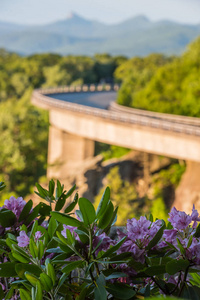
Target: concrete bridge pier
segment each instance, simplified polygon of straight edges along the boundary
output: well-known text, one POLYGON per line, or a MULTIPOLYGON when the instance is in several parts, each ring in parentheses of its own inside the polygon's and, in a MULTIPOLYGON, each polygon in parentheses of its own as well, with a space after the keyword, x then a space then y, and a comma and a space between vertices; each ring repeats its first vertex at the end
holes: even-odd
POLYGON ((94 156, 94 145, 95 145, 94 141, 88 139, 83 137, 71 134, 56 127, 51 124, 49 131, 48 157, 47 178, 56 178, 61 179, 66 177, 66 175, 70 174, 70 169, 78 166, 82 162, 86 159, 94 156))
POLYGON ((199 162, 191 161, 186 161, 186 170, 182 177, 181 181, 178 186, 176 190, 175 198, 175 202, 173 204, 178 210, 182 210, 190 214, 192 209, 193 204, 195 204, 195 206, 200 212, 200 164, 199 162))

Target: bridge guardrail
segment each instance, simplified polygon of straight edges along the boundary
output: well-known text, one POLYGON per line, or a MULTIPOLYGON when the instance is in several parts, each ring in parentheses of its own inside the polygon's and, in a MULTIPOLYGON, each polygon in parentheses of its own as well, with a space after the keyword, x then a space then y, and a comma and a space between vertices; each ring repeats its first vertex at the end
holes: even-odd
POLYGON ((32 102, 38 105, 45 106, 47 110, 53 108, 65 109, 70 111, 74 111, 90 115, 94 115, 106 119, 116 120, 120 122, 139 125, 142 126, 154 128, 195 136, 200 136, 200 120, 196 118, 187 117, 181 116, 164 114, 146 111, 142 111, 133 109, 131 113, 126 111, 124 111, 130 108, 125 108, 125 110, 121 111, 114 109, 107 110, 96 108, 94 108, 74 103, 67 102, 62 100, 55 99, 48 97, 48 94, 69 93, 85 92, 90 91, 92 92, 95 91, 101 92, 102 91, 116 90, 120 87, 116 85, 107 85, 103 87, 99 85, 90 85, 86 90, 86 84, 81 87, 73 87, 73 89, 69 87, 63 87, 48 89, 34 90, 32 98, 32 102))

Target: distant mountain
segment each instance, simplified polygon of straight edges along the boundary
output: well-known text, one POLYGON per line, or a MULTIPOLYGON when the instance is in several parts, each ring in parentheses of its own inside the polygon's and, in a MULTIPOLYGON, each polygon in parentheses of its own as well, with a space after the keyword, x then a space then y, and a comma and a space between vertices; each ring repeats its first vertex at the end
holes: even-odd
POLYGON ((72 14, 64 20, 59 21, 45 25, 39 26, 32 26, 20 25, 4 22, 0 22, 0 47, 12 51, 27 55, 35 53, 51 52, 65 55, 69 54, 80 55, 92 55, 96 53, 109 53, 114 55, 139 56, 144 56, 153 52, 158 53, 162 53, 170 55, 175 54, 180 54, 185 48, 187 44, 200 35, 200 24, 196 25, 192 25, 182 24, 165 20, 157 22, 153 22, 141 15, 127 20, 118 24, 110 25, 103 24, 99 22, 85 19, 76 14, 72 14))

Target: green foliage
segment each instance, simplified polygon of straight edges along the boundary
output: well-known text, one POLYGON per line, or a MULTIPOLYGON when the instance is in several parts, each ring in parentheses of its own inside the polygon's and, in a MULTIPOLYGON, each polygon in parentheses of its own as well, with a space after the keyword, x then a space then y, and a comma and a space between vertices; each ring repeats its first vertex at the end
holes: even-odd
MULTIPOLYGON (((107 234, 113 224, 114 207, 110 199, 110 189, 107 187, 103 194, 96 210, 91 202, 85 198, 79 198, 75 194, 73 203, 68 205, 68 213, 60 212, 68 197, 73 194, 75 187, 66 191, 59 181, 55 182, 51 179, 47 190, 37 183, 37 193, 47 204, 41 202, 34 208, 31 200, 24 206, 19 216, 15 215, 11 210, 4 208, 0 210, 0 220, 4 219, 6 223, 0 227, 0 299, 28 299, 32 300, 53 299, 85 300, 150 299, 179 299, 198 300, 200 293, 200 279, 198 266, 198 262, 189 251, 197 251, 195 247, 200 243, 197 237, 198 227, 194 228, 193 223, 186 228, 177 230, 177 244, 166 242, 166 246, 161 244, 166 240, 162 238, 165 229, 170 230, 163 220, 157 220, 154 224, 152 215, 148 219, 144 217, 138 221, 130 219, 129 225, 123 233, 119 234, 118 240, 112 240, 107 234), (81 217, 79 221, 72 211, 74 201, 78 204, 78 212, 81 217), (62 198, 66 199, 57 211, 53 211, 52 202, 56 207, 62 198), (20 240, 24 234, 26 238, 26 243, 20 246, 20 240), (7 214, 7 218, 3 218, 3 214, 7 214), (190 249, 192 242, 196 243, 190 249), (46 216, 45 225, 42 223, 46 216), (109 214, 111 206, 113 211, 109 214), (145 236, 140 236, 142 231, 145 236)), ((174 211, 179 219, 184 212, 174 211)), ((4 184, 0 184, 3 189, 4 184)))
POLYGON ((96 83, 107 78, 113 80, 113 73, 115 69, 126 58, 122 57, 112 57, 106 54, 92 57, 80 56, 68 56, 62 57, 56 54, 38 54, 25 57, 21 57, 14 53, 10 53, 0 48, 0 138, 1 146, 0 169, 0 180, 6 182, 8 199, 11 191, 15 191, 15 196, 19 195, 24 196, 30 193, 33 186, 38 179, 46 174, 47 149, 48 127, 48 113, 33 107, 30 103, 31 94, 34 88, 45 87, 49 87, 61 85, 72 85, 96 83))
POLYGON ((23 97, 17 101, 13 99, 8 100, 5 102, 0 103, 0 136, 1 146, 0 169, 0 173, 3 174, 2 180, 6 182, 8 193, 15 188, 15 193, 20 194, 23 196, 30 192, 30 187, 34 185, 35 181, 41 176, 45 174, 45 170, 47 151, 48 118, 46 113, 42 113, 35 108, 28 102, 31 94, 31 90, 27 90, 23 97), (24 178, 26 178, 26 182, 22 182, 24 178))
POLYGON ((150 56, 143 59, 134 59, 130 60, 130 66, 127 62, 121 65, 115 72, 116 76, 122 80, 122 86, 118 98, 118 103, 120 104, 142 109, 174 114, 198 117, 200 116, 200 106, 199 102, 200 88, 200 67, 199 63, 200 43, 200 38, 197 38, 189 47, 187 52, 178 58, 170 59, 152 60, 152 65, 150 56), (144 64, 146 59, 147 65, 144 64))
POLYGON ((162 196, 158 197, 152 201, 152 205, 150 209, 151 214, 156 218, 165 220, 166 222, 168 218, 168 216, 166 206, 162 197, 160 197, 162 196))
MULTIPOLYGON (((138 194, 137 194, 135 186, 127 181, 123 181, 120 176, 119 171, 119 167, 117 166, 112 168, 111 168, 109 173, 107 174, 106 179, 106 185, 110 185, 111 193, 110 198, 115 205, 119 207, 118 214, 117 225, 124 225, 124 221, 128 218, 137 217, 140 213, 140 201, 138 198, 138 194), (120 203, 123 203, 123 208, 122 206, 120 207, 120 203)), ((96 207, 99 201, 105 187, 103 187, 95 198, 94 206, 96 207)))

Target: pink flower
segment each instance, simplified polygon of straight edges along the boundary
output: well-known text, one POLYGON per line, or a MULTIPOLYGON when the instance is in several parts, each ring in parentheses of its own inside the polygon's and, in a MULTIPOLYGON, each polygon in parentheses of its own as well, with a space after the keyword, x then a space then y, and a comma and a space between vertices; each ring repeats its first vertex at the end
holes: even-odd
POLYGON ((21 236, 17 237, 18 245, 20 247, 26 247, 29 243, 30 240, 25 231, 21 231, 20 234, 20 235, 21 236))

